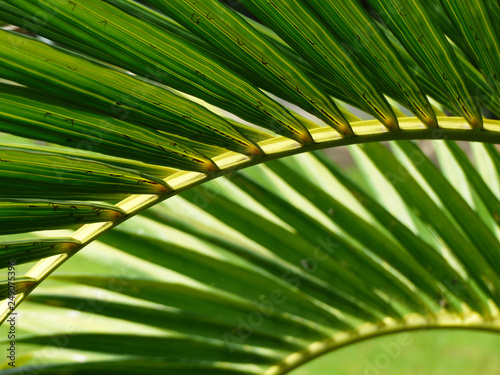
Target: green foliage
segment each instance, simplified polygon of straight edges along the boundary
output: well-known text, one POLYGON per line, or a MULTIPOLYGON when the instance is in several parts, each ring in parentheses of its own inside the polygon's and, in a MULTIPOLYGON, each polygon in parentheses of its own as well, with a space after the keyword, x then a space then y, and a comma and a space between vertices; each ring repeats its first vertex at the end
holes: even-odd
POLYGON ((0 280, 0 321, 6 320, 15 301, 16 307, 27 297, 18 344, 23 347, 22 366, 14 369, 5 364, 4 373, 19 373, 33 365, 39 373, 138 373, 146 371, 177 374, 283 374, 322 354, 369 337, 418 328, 462 328, 500 331, 500 246, 498 241, 500 217, 500 155, 493 145, 473 144, 474 160, 449 139, 500 143, 499 48, 500 4, 484 0, 443 0, 431 4, 422 0, 345 0, 243 0, 255 21, 219 1, 151 0, 145 6, 134 0, 0 0, 0 20, 9 25, 0 30, 0 266, 6 269, 15 259, 17 297, 9 300, 9 280, 0 280), (282 158, 328 147, 355 144, 350 149, 361 178, 357 181, 321 153, 282 158), (39 364, 45 347, 56 347, 60 355, 39 364), (443 139, 424 150, 408 139, 443 139), (427 157, 428 151, 435 151, 439 165, 427 157), (56 327, 51 317, 57 317, 68 324, 56 327), (388 148, 378 142, 395 140, 388 148), (76 332, 67 329, 79 321, 76 332))

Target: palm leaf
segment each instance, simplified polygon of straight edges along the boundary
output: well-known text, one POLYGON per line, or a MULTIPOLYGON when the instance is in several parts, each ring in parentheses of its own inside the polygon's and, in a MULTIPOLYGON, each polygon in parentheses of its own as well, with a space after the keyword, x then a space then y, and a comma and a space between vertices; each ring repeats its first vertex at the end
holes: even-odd
POLYGON ((252 20, 220 2, 150 1, 146 6, 132 0, 0 0, 0 20, 7 24, 0 33, 0 131, 5 132, 0 149, 0 264, 7 270, 16 259, 15 301, 8 279, 2 280, 0 311, 2 322, 28 295, 31 300, 22 306, 36 314, 59 315, 61 309, 87 311, 99 322, 99 333, 84 324, 71 340, 52 324, 40 325, 34 314, 18 343, 27 347, 26 364, 46 373, 137 373, 142 365, 163 373, 285 373, 316 356, 363 339, 402 330, 437 327, 499 330, 500 251, 498 243, 500 158, 494 146, 474 144, 475 165, 454 142, 435 144, 441 170, 409 139, 448 139, 499 143, 500 137, 498 76, 498 6, 487 2, 442 1, 433 7, 423 1, 369 0, 370 7, 353 0, 343 2, 306 0, 280 1, 246 0, 242 2, 258 20, 252 20), (355 144, 350 149, 365 183, 354 183, 343 170, 321 154, 279 159, 317 149, 355 144), (39 367, 33 360, 44 346, 64 346, 62 361, 39 367), (93 292, 112 294, 111 300, 86 306, 93 292), (80 260, 96 271, 92 274, 79 273, 71 264, 80 260), (72 353, 86 353, 89 361, 83 366, 71 360, 72 353), (395 140, 390 150, 378 142, 395 140), (63 264, 88 244, 89 248, 67 263, 63 264), (114 263, 122 272, 109 270, 114 263))
MULTIPOLYGON (((23 320, 39 319, 38 314, 64 317, 65 324, 85 319, 68 311, 79 311, 90 318, 68 337, 59 320, 28 332, 17 341, 20 347, 30 348, 34 365, 44 346, 56 346, 63 357, 78 353, 89 357, 85 366, 69 360, 34 369, 52 373, 77 373, 119 371, 134 373, 138 371, 134 365, 124 370, 120 361, 142 361, 153 364, 161 357, 165 372, 190 373, 195 365, 198 371, 257 373, 284 373, 321 354, 363 339, 402 330, 429 328, 460 328, 500 330, 497 308, 482 280, 488 274, 474 269, 469 259, 461 260, 459 251, 442 242, 447 233, 460 226, 456 220, 424 240, 404 223, 401 215, 392 215, 382 200, 355 183, 340 169, 320 153, 271 162, 265 167, 255 167, 193 189, 158 205, 104 235, 77 258, 65 265, 30 296, 22 315, 23 320), (308 172, 323 176, 314 183, 299 167, 307 166, 308 172), (92 264, 92 273, 82 272, 81 261, 92 264), (357 214, 346 208, 361 204, 365 211, 357 214), (123 334, 138 325, 145 326, 131 336, 123 334), (332 181, 332 185, 321 185, 325 181, 332 181), (339 195, 346 195, 340 203, 339 195)), ((435 192, 438 197, 447 189, 447 181, 443 180, 435 192)), ((423 156, 417 172, 425 171, 427 158, 423 156)), ((398 142, 397 148, 413 147, 409 142, 398 142)), ((426 220, 410 212, 412 222, 426 220)), ((363 151, 368 157, 359 163, 373 161, 371 153, 363 151)), ((473 242, 473 252, 480 249, 480 243, 473 242)), ((440 157, 450 163, 453 159, 450 155, 440 157)), ((433 223, 423 222, 423 227, 429 229, 433 223)), ((444 207, 439 219, 448 216, 444 207)))

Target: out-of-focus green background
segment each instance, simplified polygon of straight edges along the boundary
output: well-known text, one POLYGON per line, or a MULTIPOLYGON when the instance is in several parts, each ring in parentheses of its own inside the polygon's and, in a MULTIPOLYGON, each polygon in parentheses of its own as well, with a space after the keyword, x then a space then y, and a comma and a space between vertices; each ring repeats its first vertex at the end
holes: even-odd
POLYGON ((292 372, 291 375, 439 375, 500 375, 500 335, 486 332, 459 330, 424 330, 412 332, 394 334, 358 343, 325 355, 311 362, 292 372), (401 341, 401 335, 406 335, 401 341), (397 344, 401 342, 408 345, 397 344))

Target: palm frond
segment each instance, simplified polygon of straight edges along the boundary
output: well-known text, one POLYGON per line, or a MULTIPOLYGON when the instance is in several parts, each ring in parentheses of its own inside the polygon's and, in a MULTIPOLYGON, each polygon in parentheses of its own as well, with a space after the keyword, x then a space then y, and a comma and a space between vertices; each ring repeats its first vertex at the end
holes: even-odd
MULTIPOLYGON (((428 158, 410 142, 391 143, 396 153, 388 153, 384 146, 356 147, 352 151, 360 168, 374 184, 369 190, 355 182, 323 154, 305 155, 272 162, 194 188, 158 205, 107 233, 38 288, 24 305, 22 316, 25 327, 31 327, 17 343, 34 357, 25 364, 42 373, 137 373, 140 361, 169 373, 249 373, 282 374, 319 355, 354 342, 397 331, 438 328, 463 328, 500 331, 497 289, 498 275, 489 259, 500 245, 480 241, 469 233, 453 212, 461 203, 447 206, 442 197, 453 199, 458 192, 443 175, 434 176, 432 187, 422 178, 413 181, 403 151, 413 150, 413 159, 418 161, 412 176, 425 175, 430 167, 428 158), (68 359, 37 367, 36 360, 47 346, 55 347, 63 359, 76 353, 86 357, 85 365, 68 359), (441 206, 436 221, 404 198, 406 194, 413 194, 428 207, 441 206), (390 166, 389 162, 376 161, 380 154, 389 158, 400 168, 397 176, 372 169, 371 164, 390 166), (401 211, 383 196, 394 183, 403 185, 392 198, 401 200, 401 211), (60 317, 46 326, 38 328, 39 315, 60 317), (64 329, 73 322, 88 321, 69 335, 64 329), (84 272, 79 264, 91 263, 92 273, 84 272), (462 246, 449 242, 458 233, 462 246), (416 187, 406 193, 406 184, 416 187)), ((465 203, 473 228, 486 227, 485 236, 497 238, 498 224, 492 214, 479 208, 489 202, 498 204, 498 198, 477 174, 464 173, 463 183, 477 203, 465 203), (488 201, 474 188, 478 183, 491 194, 488 201)), ((435 144, 441 167, 455 166, 465 171, 471 162, 453 142, 435 144)))
MULTIPOLYGON (((463 327, 498 330, 500 251, 498 241, 500 156, 492 145, 473 145, 475 164, 452 142, 435 145, 441 172, 410 139, 449 139, 496 143, 500 142, 500 100, 498 88, 499 4, 482 0, 430 3, 420 0, 317 1, 313 0, 242 0, 254 20, 215 0, 200 2, 151 0, 145 5, 133 0, 0 0, 0 59, 0 179, 0 266, 17 261, 16 306, 37 288, 31 306, 55 304, 78 311, 86 297, 61 290, 105 290, 118 281, 124 284, 106 308, 92 313, 137 324, 142 313, 154 319, 148 335, 134 338, 123 333, 82 331, 67 348, 96 352, 82 369, 70 361, 45 367, 46 373, 134 371, 147 359, 150 367, 173 373, 283 373, 313 357, 360 339, 397 330, 423 327, 463 327), (131 269, 128 275, 60 273, 45 293, 42 282, 76 253, 99 237, 99 248, 131 269), (361 187, 321 154, 276 160, 284 157, 324 148, 355 144, 351 151, 365 180, 361 187), (244 341, 237 332, 240 317, 263 320, 244 341), (257 304, 262 296, 276 299, 271 308, 257 304), (143 353, 134 352, 135 345, 124 344, 136 339, 145 345, 143 353), (171 357, 162 357, 158 347, 172 348, 171 357), (185 356, 189 346, 206 354, 185 356), (390 149, 377 142, 397 140, 390 149), (130 298, 143 304, 134 309, 130 298)), ((32 332, 19 341, 33 346, 60 342, 63 337, 48 331, 32 332)), ((0 321, 9 316, 9 280, 1 282, 0 321)))

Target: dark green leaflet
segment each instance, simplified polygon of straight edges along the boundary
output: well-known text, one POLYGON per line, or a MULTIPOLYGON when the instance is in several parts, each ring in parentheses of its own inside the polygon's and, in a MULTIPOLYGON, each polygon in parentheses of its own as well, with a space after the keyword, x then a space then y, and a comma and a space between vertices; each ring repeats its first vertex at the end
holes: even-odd
POLYGON ((150 163, 205 172, 217 169, 216 165, 207 157, 160 132, 139 125, 96 113, 86 112, 74 106, 66 105, 61 101, 43 98, 42 95, 33 93, 30 89, 0 84, 0 129, 13 134, 86 150, 91 150, 116 156, 132 158, 150 163))
POLYGON ((65 96, 72 102, 136 123, 148 126, 155 129, 188 137, 194 140, 203 138, 204 142, 220 146, 235 151, 252 155, 262 153, 257 146, 246 139, 221 118, 199 105, 159 87, 127 74, 111 69, 29 38, 2 31, 0 35, 0 78, 5 78, 41 90, 45 90, 56 96, 65 96))
POLYGON ((377 10, 387 25, 411 56, 432 79, 436 83, 445 88, 445 93, 447 97, 467 120, 473 128, 482 129, 482 117, 477 97, 471 88, 471 83, 464 79, 464 75, 456 56, 440 28, 433 24, 427 10, 422 4, 421 0, 367 0, 377 10))
POLYGON ((253 0, 244 0, 243 4, 276 32, 285 41, 305 58, 326 77, 331 77, 337 82, 341 82, 355 90, 359 101, 364 101, 371 110, 370 113, 382 122, 388 129, 398 129, 398 123, 391 107, 383 96, 370 82, 365 75, 365 71, 353 54, 329 33, 325 25, 311 9, 297 0, 274 0, 274 2, 253 0))
POLYGON ((431 20, 436 26, 440 27, 442 31, 446 36, 448 38, 453 41, 453 43, 457 45, 460 50, 467 54, 469 60, 474 60, 474 56, 473 51, 470 50, 467 43, 461 36, 448 16, 440 1, 426 1, 421 3, 427 10, 431 20))
MULTIPOLYGON (((136 359, 90 360, 83 363, 76 363, 56 364, 48 363, 36 368, 37 373, 41 375, 53 375, 57 373, 63 373, 69 375, 83 373, 97 375, 108 375, 113 373, 126 374, 132 374, 140 372, 153 372, 167 374, 200 375, 198 374, 211 375, 260 375, 264 369, 260 369, 258 366, 250 364, 239 364, 220 362, 213 362, 209 363, 201 361, 182 361, 174 360, 168 361, 161 359, 150 357, 146 362, 144 358, 136 359)), ((122 337, 116 337, 116 346, 123 342, 122 337)))
POLYGON ((470 51, 472 51, 474 56, 480 67, 487 82, 498 95, 500 92, 500 47, 496 33, 494 29, 492 17, 486 4, 489 0, 440 0, 449 17, 454 22, 456 29, 460 31, 461 39, 466 41, 470 51))
POLYGON ((168 185, 162 180, 139 172, 102 163, 92 162, 83 158, 73 157, 66 157, 46 152, 36 151, 20 147, 10 148, 0 146, 0 169, 3 177, 0 181, 0 196, 8 198, 26 198, 96 200, 116 200, 130 194, 157 194, 169 190, 168 185))
POLYGON ((357 55, 365 67, 374 74, 375 82, 381 91, 387 91, 390 86, 389 94, 396 93, 396 98, 401 98, 401 104, 405 106, 427 125, 433 127, 437 126, 435 115, 427 99, 423 90, 414 80, 411 73, 404 65, 401 58, 391 45, 378 24, 368 14, 362 7, 357 0, 336 1, 332 0, 305 0, 316 12, 325 22, 357 55), (383 81, 378 77, 384 77, 383 81))
MULTIPOLYGON (((455 294, 457 298, 466 300, 469 305, 474 307, 478 311, 488 313, 489 309, 486 299, 482 299, 470 290, 465 291, 456 287, 456 285, 465 285, 472 282, 464 278, 457 270, 450 266, 447 259, 443 257, 440 253, 393 216, 384 207, 354 183, 338 169, 338 167, 322 153, 316 152, 315 155, 328 169, 337 178, 346 186, 383 226, 390 222, 390 232, 409 252, 412 256, 416 258, 417 262, 436 278, 435 282, 442 283, 444 288, 448 289, 450 293, 455 294)), ((414 272, 416 277, 407 275, 412 280, 419 278, 414 272)), ((413 282, 418 285, 424 278, 417 280, 413 282)), ((437 293, 433 295, 429 293, 431 297, 435 297, 437 293)), ((424 289, 432 290, 430 288, 420 287, 424 289)), ((385 260, 387 256, 382 256, 385 260)), ((379 248, 378 250, 386 251, 379 248)))
MULTIPOLYGON (((165 335, 136 335, 118 334, 114 335, 94 333, 79 333, 79 341, 69 340, 68 347, 83 350, 105 351, 111 353, 132 356, 136 355, 141 356, 150 355, 154 357, 161 357, 166 360, 187 361, 197 359, 200 352, 204 352, 204 358, 208 361, 220 362, 231 361, 246 363, 268 364, 273 363, 279 358, 279 354, 272 351, 259 350, 247 351, 244 346, 236 347, 231 353, 227 348, 224 342, 197 337, 169 333, 165 335), (166 354, 165 347, 169 348, 166 354)), ((19 342, 55 346, 65 338, 68 334, 49 336, 28 336, 18 340, 19 342)))
POLYGON ((320 91, 305 74, 301 71, 299 67, 277 50, 241 17, 217 1, 192 2, 181 0, 174 0, 167 3, 163 1, 151 1, 152 4, 172 17, 194 33, 213 45, 219 50, 224 52, 227 57, 238 62, 250 70, 269 85, 280 86, 283 91, 305 109, 310 111, 344 134, 350 134, 349 125, 331 99, 320 91))
MULTIPOLYGON (((217 218, 229 224, 234 228, 246 235, 257 232, 252 239, 264 247, 272 249, 280 257, 286 259, 287 266, 293 270, 302 268, 301 262, 309 251, 313 251, 315 244, 302 237, 292 237, 290 231, 262 217, 242 206, 232 204, 227 198, 217 196, 211 200, 211 204, 206 206, 206 210, 217 218)), ((315 273, 303 279, 301 274, 297 273, 301 279, 300 288, 322 302, 329 304, 334 300, 337 307, 344 312, 371 321, 377 320, 378 313, 352 295, 344 291, 342 287, 346 281, 340 283, 343 277, 349 278, 343 271, 341 276, 337 277, 335 273, 327 269, 318 269, 315 273)), ((321 315, 321 311, 315 313, 313 321, 328 325, 328 321, 343 325, 343 318, 336 317, 333 313, 328 314, 326 310, 321 315)), ((202 206, 203 202, 198 203, 195 196, 207 194, 202 187, 185 192, 184 197, 202 206)), ((294 271, 291 275, 295 275, 297 271, 294 271)), ((330 264, 331 268, 335 266, 330 264)))
MULTIPOLYGON (((81 149, 75 152, 75 149, 68 147, 60 147, 57 145, 44 144, 43 146, 24 145, 20 148, 35 152, 48 153, 62 157, 71 159, 74 158, 83 159, 87 162, 92 163, 103 164, 132 171, 140 175, 162 179, 173 174, 178 172, 178 169, 171 168, 152 164, 147 164, 137 160, 111 156, 100 153, 94 153, 88 150, 81 149)), ((18 148, 17 146, 0 142, 0 147, 13 148, 18 148)))
MULTIPOLYGON (((149 325, 169 330, 178 331, 185 333, 209 338, 219 336, 221 332, 227 331, 231 332, 233 326, 230 321, 222 321, 209 318, 195 312, 189 313, 172 309, 139 306, 135 304, 109 302, 100 313, 105 316, 143 324, 146 319, 149 325)), ((307 331, 305 326, 298 325, 294 332, 295 343, 285 337, 290 334, 290 327, 283 325, 284 329, 271 332, 259 329, 254 330, 252 335, 247 339, 246 344, 282 350, 298 349, 302 340, 298 339, 304 331, 307 331)), ((80 310, 85 306, 86 297, 71 296, 43 293, 39 293, 31 296, 29 300, 69 309, 80 310)), ((326 337, 317 333, 312 338, 320 339, 326 337)))
POLYGON ((409 207, 418 212, 418 216, 436 231, 468 272, 470 277, 479 285, 484 293, 496 301, 500 301, 500 295, 498 287, 500 279, 490 264, 482 255, 480 251, 467 237, 448 215, 436 214, 442 210, 399 162, 382 144, 365 144, 359 147, 375 164, 379 170, 383 173, 391 184, 398 186, 398 192, 409 207), (384 165, 377 164, 383 159, 384 165), (405 178, 400 177, 404 171, 405 178))
POLYGON ((16 266, 27 262, 32 262, 34 256, 39 257, 40 259, 70 251, 70 250, 80 244, 80 242, 72 238, 35 238, 30 240, 12 241, 4 241, 0 242, 0 265, 2 268, 7 267, 12 258, 16 260, 16 266))
MULTIPOLYGON (((419 82, 429 94, 432 98, 440 103, 457 117, 462 111, 456 104, 448 99, 447 89, 443 84, 435 82, 412 58, 396 39, 393 35, 387 32, 386 34, 403 58, 405 63, 417 78, 419 82)), ((478 97, 481 103, 494 113, 500 116, 500 101, 498 96, 494 94, 491 88, 486 81, 483 76, 467 59, 460 51, 455 48, 454 50, 464 74, 464 78, 470 82, 474 82, 475 93, 478 97)))
MULTIPOLYGON (((30 286, 36 283, 36 281, 34 278, 23 276, 19 276, 18 278, 17 276, 15 282, 13 282, 15 285, 16 294, 18 294, 22 293, 27 290, 30 286)), ((7 281, 2 281, 4 282, 0 282, 0 298, 4 299, 8 297, 9 296, 8 291, 9 293, 9 282, 7 281)))
MULTIPOLYGON (((235 74, 207 55, 195 45, 146 23, 101 1, 91 0, 83 2, 75 1, 74 5, 58 0, 38 0, 34 2, 13 2, 16 6, 30 12, 38 11, 48 15, 58 9, 58 17, 48 17, 48 22, 38 32, 43 35, 47 28, 47 36, 63 41, 76 49, 119 66, 127 68, 136 73, 201 98, 215 105, 228 110, 251 122, 302 142, 311 141, 307 130, 282 107, 255 88, 252 84, 235 74), (97 52, 87 45, 99 45, 97 52), (101 50, 106 50, 106 55, 102 56, 101 50), (69 41, 67 35, 73 35, 69 41)), ((21 22, 18 16, 13 18, 13 22, 21 22)))
MULTIPOLYGON (((262 89, 294 104, 300 106, 300 101, 295 90, 290 91, 282 84, 276 85, 271 81, 262 79, 261 75, 248 68, 246 60, 237 60, 223 54, 206 41, 187 31, 170 18, 143 6, 130 0, 104 0, 131 14, 175 34, 188 43, 193 43, 206 54, 219 61, 241 75, 257 85, 262 89)), ((370 112, 371 108, 363 101, 359 101, 356 92, 342 82, 336 82, 319 74, 315 68, 310 65, 280 39, 274 35, 269 33, 266 27, 246 17, 238 15, 259 32, 259 40, 265 39, 272 44, 272 48, 281 54, 307 75, 320 90, 355 107, 361 108, 366 112, 370 112)), ((303 118, 299 120, 304 126, 309 127, 303 118)), ((346 116, 341 107, 341 112, 346 116)))
MULTIPOLYGON (((412 290, 391 274, 388 274, 386 269, 367 254, 327 228, 323 226, 309 216, 281 198, 262 187, 256 182, 242 174, 232 177, 232 181, 249 193, 289 225, 292 225, 299 236, 306 239, 312 244, 318 243, 318 239, 328 239, 328 243, 336 243, 335 250, 322 248, 321 253, 322 262, 316 268, 325 268, 331 276, 329 282, 345 291, 350 295, 384 314, 388 314, 392 316, 400 316, 400 312, 392 306, 388 304, 373 292, 374 285, 386 291, 391 291, 393 298, 403 305, 412 306, 420 306, 415 301, 419 299, 412 290), (359 272, 363 269, 363 277, 359 272), (356 263, 352 260, 356 256, 356 263)), ((278 175, 288 182, 293 181, 293 186, 310 187, 303 179, 296 179, 297 175, 277 162, 272 162, 268 164, 274 172, 281 171, 278 175)), ((303 196, 308 197, 321 197, 323 202, 327 202, 325 198, 326 194, 317 189, 312 188, 303 196)), ((357 225, 361 222, 345 216, 337 220, 346 222, 346 226, 352 225, 355 220, 357 225)), ((335 205, 328 205, 329 209, 335 210, 335 205)), ((337 202, 336 206, 343 207, 337 202)))
MULTIPOLYGON (((198 313, 202 311, 204 316, 216 321, 233 323, 238 315, 244 316, 255 310, 255 305, 251 301, 236 295, 228 293, 217 288, 199 288, 175 282, 164 282, 156 280, 137 279, 128 284, 127 278, 122 278, 127 286, 119 292, 125 295, 168 306, 181 310, 198 313), (192 301, 195 297, 199 303, 198 308, 193 308, 192 301)), ((273 311, 267 316, 259 330, 269 329, 275 325, 279 331, 285 329, 288 324, 294 329, 302 326, 306 335, 311 333, 306 325, 312 324, 319 329, 323 328, 331 332, 331 328, 336 322, 330 314, 330 324, 323 327, 319 321, 310 322, 297 316, 284 312, 280 310, 273 311)), ((113 277, 91 276, 63 275, 55 277, 62 280, 77 282, 96 287, 105 287, 113 277)))
MULTIPOLYGON (((245 292, 245 299, 258 301, 263 294, 270 290, 279 290, 282 297, 280 305, 280 311, 293 316, 302 317, 311 321, 291 319, 285 325, 276 327, 281 334, 288 334, 292 330, 295 336, 300 340, 313 337, 324 337, 326 333, 321 326, 313 330, 318 314, 326 315, 316 304, 304 303, 305 295, 284 280, 256 265, 250 267, 244 266, 230 258, 223 259, 204 254, 189 248, 176 245, 167 241, 163 241, 157 238, 141 237, 126 229, 117 233, 110 232, 103 240, 106 244, 116 247, 118 243, 130 250, 130 254, 137 254, 144 259, 144 255, 142 242, 146 241, 149 254, 157 259, 157 264, 183 274, 203 283, 207 284, 234 295, 239 295, 246 290, 245 286, 250 282, 254 285, 254 290, 245 292)), ((256 333, 260 335, 267 333, 263 327, 257 327, 256 333)))
POLYGON ((0 234, 8 234, 53 229, 75 228, 87 223, 94 223, 112 221, 124 216, 125 212, 114 206, 95 203, 91 204, 79 201, 58 201, 34 199, 10 199, 12 200, 0 199, 0 234))
POLYGON ((289 59, 299 66, 309 76, 312 78, 316 85, 333 97, 347 103, 368 113, 372 112, 372 109, 367 102, 360 98, 355 89, 349 85, 342 79, 338 80, 333 77, 328 77, 319 72, 318 70, 291 48, 281 39, 271 32, 270 29, 259 23, 250 19, 246 20, 256 29, 289 59))

